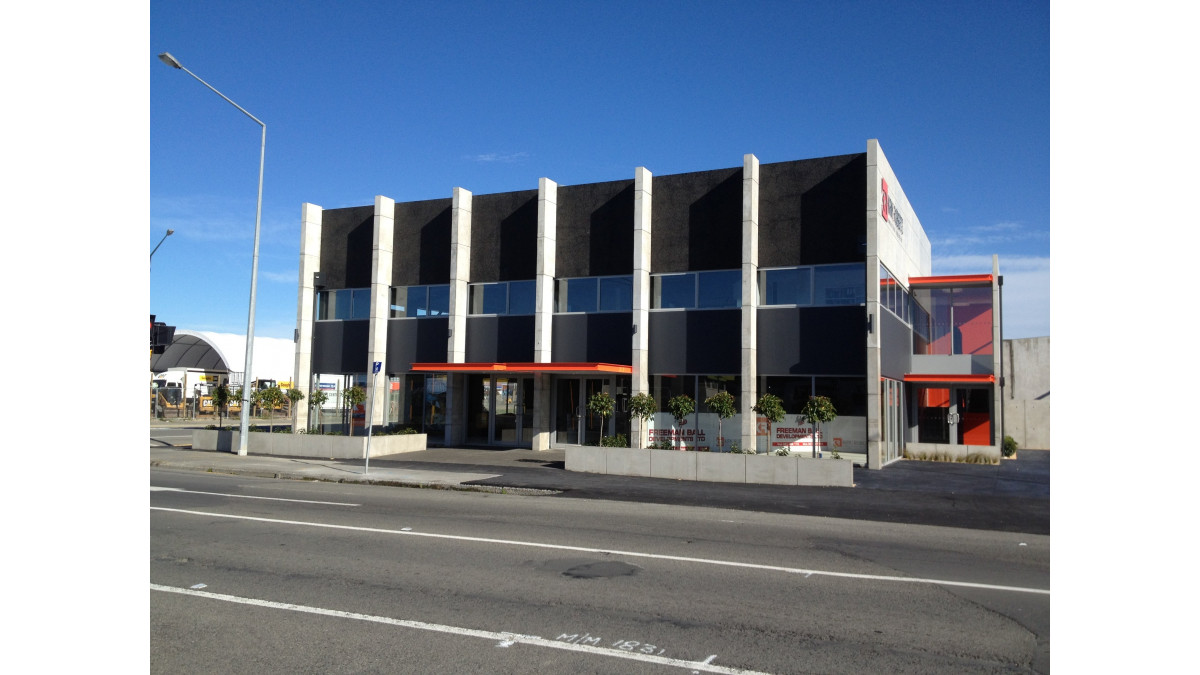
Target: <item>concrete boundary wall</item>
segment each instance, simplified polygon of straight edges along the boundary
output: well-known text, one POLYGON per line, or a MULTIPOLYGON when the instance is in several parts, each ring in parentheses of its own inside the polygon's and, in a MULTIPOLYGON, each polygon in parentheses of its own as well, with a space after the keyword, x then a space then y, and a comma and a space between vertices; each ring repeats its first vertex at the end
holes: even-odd
MULTIPOLYGON (((365 435, 352 437, 331 435, 251 432, 248 439, 248 452, 252 454, 299 457, 314 457, 334 459, 364 459, 367 442, 365 435)), ((405 434, 371 437, 371 458, 395 454, 426 450, 427 434, 405 434)), ((238 431, 220 431, 214 430, 194 430, 192 449, 197 450, 210 450, 236 452, 240 435, 238 431)))
POLYGON ((1005 383, 1003 390, 1004 433, 1012 437, 1018 444, 1019 449, 1050 449, 1050 337, 1043 337, 1003 340, 1003 372, 1005 383))
POLYGON ((754 455, 666 450, 594 447, 566 448, 565 466, 566 470, 612 475, 635 476, 697 481, 840 487, 853 487, 853 463, 847 460, 821 459, 799 456, 754 455))

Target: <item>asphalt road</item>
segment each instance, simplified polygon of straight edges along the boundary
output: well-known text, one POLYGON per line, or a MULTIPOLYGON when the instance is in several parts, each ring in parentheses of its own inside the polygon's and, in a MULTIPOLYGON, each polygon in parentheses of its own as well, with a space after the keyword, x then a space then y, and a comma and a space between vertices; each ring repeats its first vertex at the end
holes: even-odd
POLYGON ((1049 536, 669 505, 291 481, 151 470, 151 670, 155 672, 565 672, 630 673, 661 672, 1049 672, 1049 536))

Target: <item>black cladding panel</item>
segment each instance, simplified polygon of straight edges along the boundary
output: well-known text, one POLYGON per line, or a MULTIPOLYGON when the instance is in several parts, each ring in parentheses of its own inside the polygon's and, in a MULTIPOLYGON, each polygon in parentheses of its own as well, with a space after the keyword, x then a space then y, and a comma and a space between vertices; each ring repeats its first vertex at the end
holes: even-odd
POLYGON ((858 306, 840 306, 836 307, 776 308, 759 308, 757 332, 757 366, 760 375, 781 375, 796 374, 819 375, 866 375, 866 339, 867 329, 865 308, 858 306))
POLYGON ((366 372, 367 367, 366 360, 369 332, 369 320, 356 320, 354 321, 318 321, 314 323, 313 346, 313 372, 325 374, 341 374, 366 372))
POLYGON ((368 206, 324 210, 322 214, 320 268, 325 287, 329 289, 358 288, 370 287, 371 281, 374 209, 374 205, 368 206))

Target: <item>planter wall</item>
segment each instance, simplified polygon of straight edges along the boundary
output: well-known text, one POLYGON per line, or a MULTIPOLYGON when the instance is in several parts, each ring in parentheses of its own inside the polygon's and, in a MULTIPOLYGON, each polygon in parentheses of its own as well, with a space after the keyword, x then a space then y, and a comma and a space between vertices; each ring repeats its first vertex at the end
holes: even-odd
MULTIPOLYGON (((299 457, 316 457, 334 459, 363 459, 368 438, 327 435, 252 432, 249 437, 247 452, 254 454, 299 457)), ((426 450, 427 434, 408 434, 372 437, 370 446, 372 458, 408 452, 426 450)), ((192 449, 237 452, 240 431, 194 430, 192 449)))
POLYGON ((816 486, 851 487, 853 483, 853 463, 847 460, 819 459, 798 456, 752 455, 664 450, 592 447, 566 448, 565 468, 571 471, 698 481, 816 486))
POLYGON ((962 461, 970 456, 977 455, 998 463, 1002 456, 1001 446, 958 445, 923 443, 906 443, 905 448, 905 456, 911 459, 933 461, 962 461))

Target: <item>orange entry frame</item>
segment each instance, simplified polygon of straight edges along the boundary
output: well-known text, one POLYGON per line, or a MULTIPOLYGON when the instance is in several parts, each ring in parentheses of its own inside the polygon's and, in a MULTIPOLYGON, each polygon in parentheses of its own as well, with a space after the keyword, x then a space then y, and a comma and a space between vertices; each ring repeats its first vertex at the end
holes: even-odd
POLYGON ((632 374, 632 365, 601 363, 571 362, 540 363, 531 362, 475 362, 471 363, 412 363, 411 372, 523 372, 530 373, 545 372, 568 373, 605 373, 632 374))

